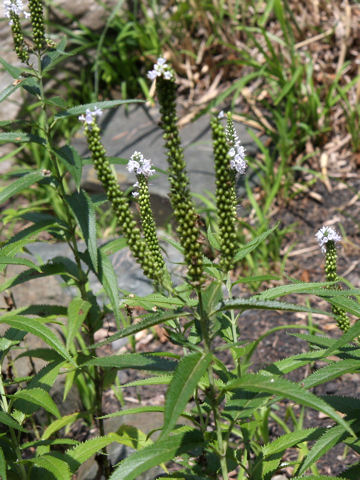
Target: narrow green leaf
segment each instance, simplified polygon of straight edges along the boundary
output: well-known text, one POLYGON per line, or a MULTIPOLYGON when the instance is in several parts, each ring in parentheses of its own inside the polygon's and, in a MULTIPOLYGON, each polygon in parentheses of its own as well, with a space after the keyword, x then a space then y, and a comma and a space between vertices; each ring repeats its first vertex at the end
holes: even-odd
MULTIPOLYGON (((11 183, 11 184, 7 186, 0 191, 0 204, 4 203, 4 202, 18 193, 21 192, 40 180, 44 178, 41 171, 35 171, 24 175, 11 183)), ((0 136, 1 138, 1 133, 0 136)))
POLYGON ((128 297, 121 302, 130 306, 138 306, 142 307, 147 310, 151 310, 154 306, 158 308, 172 308, 181 307, 185 305, 190 306, 194 306, 198 303, 196 299, 190 299, 187 301, 177 297, 167 297, 158 293, 153 293, 155 294, 150 294, 143 297, 138 297, 136 296, 132 297, 128 297))
POLYGON ((278 310, 283 311, 293 311, 319 313, 327 315, 331 313, 314 308, 285 302, 258 299, 258 297, 256 296, 245 299, 238 299, 226 301, 219 304, 214 312, 211 312, 211 315, 218 311, 222 311, 232 309, 246 310, 253 309, 278 310))
POLYGON ((12 416, 7 413, 3 411, 0 411, 0 424, 6 425, 11 428, 22 432, 28 432, 28 430, 24 429, 12 416))
POLYGON ((133 480, 139 477, 140 474, 166 461, 173 460, 178 456, 193 449, 203 447, 204 445, 201 433, 197 431, 187 431, 180 434, 176 434, 160 440, 136 452, 125 459, 116 469, 111 476, 109 480, 133 480))
POLYGON ((340 424, 327 430, 313 446, 310 451, 306 456, 303 461, 300 467, 296 473, 298 475, 302 475, 309 468, 314 465, 316 461, 324 455, 333 447, 347 437, 347 434, 344 429, 340 424))
MULTIPOLYGON (((112 335, 105 340, 96 344, 91 346, 91 348, 97 348, 100 346, 111 343, 118 339, 127 337, 145 329, 152 327, 161 323, 165 323, 168 321, 179 317, 180 313, 174 312, 168 312, 164 313, 158 313, 151 315, 147 316, 139 322, 129 326, 112 335)), ((181 312, 181 317, 185 317, 191 315, 190 313, 186 312, 181 312)))
POLYGON ((70 303, 68 307, 68 320, 66 340, 66 349, 69 350, 70 346, 72 346, 74 339, 77 334, 87 315, 91 307, 90 303, 80 298, 74 298, 70 303))
POLYGON ((275 225, 275 226, 255 238, 247 244, 239 249, 235 256, 234 261, 237 262, 243 259, 244 258, 255 249, 270 235, 275 231, 278 226, 278 224, 275 225))
POLYGON ((193 353, 183 358, 179 363, 174 373, 173 377, 166 394, 164 417, 164 424, 161 437, 166 436, 174 427, 179 416, 184 410, 198 383, 210 364, 212 358, 211 354, 202 355, 201 353, 193 353))
POLYGON ((99 267, 98 271, 97 276, 107 295, 110 301, 116 319, 119 323, 121 318, 120 311, 120 299, 118 285, 118 280, 112 264, 109 258, 103 252, 100 247, 98 250, 98 255, 99 267))
POLYGON ((47 427, 43 433, 42 437, 42 440, 46 440, 48 439, 55 433, 61 429, 73 423, 78 419, 83 417, 84 415, 78 412, 72 414, 64 416, 54 421, 47 427))
POLYGON ((57 352, 52 349, 46 348, 37 348, 39 349, 28 350, 22 353, 15 358, 18 359, 26 357, 39 358, 43 360, 48 362, 55 361, 59 361, 63 359, 64 358, 57 353, 57 352))
POLYGON ((56 480, 71 480, 71 475, 70 471, 69 466, 65 461, 50 454, 47 454, 39 456, 27 460, 33 463, 37 466, 43 468, 53 474, 56 480))
POLYGON ((265 392, 285 398, 289 398, 299 404, 315 409, 324 413, 334 420, 352 435, 355 435, 347 423, 331 406, 327 404, 318 397, 306 390, 298 384, 289 381, 283 378, 278 378, 266 376, 258 374, 248 374, 239 379, 230 382, 224 387, 224 391, 240 388, 252 391, 265 392))
POLYGON ((75 182, 76 187, 78 192, 80 189, 81 180, 82 172, 82 162, 80 157, 76 149, 69 145, 66 145, 58 149, 53 150, 56 155, 70 173, 75 182))
POLYGON ((105 435, 107 436, 94 438, 87 441, 78 445, 72 449, 66 450, 66 455, 70 457, 74 460, 74 464, 70 466, 72 473, 75 473, 78 467, 82 464, 89 458, 110 444, 117 441, 118 435, 111 433, 105 435), (76 469, 74 469, 76 464, 76 469))
MULTIPOLYGON (((27 389, 17 391, 12 397, 15 399, 20 399, 43 408, 47 411, 53 415, 58 418, 60 417, 60 413, 56 405, 52 399, 49 393, 41 388, 27 388, 27 389)), ((28 413, 25 410, 24 413, 28 413)))
POLYGON ((355 397, 349 397, 333 395, 323 395, 319 397, 327 403, 331 405, 334 409, 347 415, 350 418, 355 416, 353 415, 358 415, 358 411, 360 411, 360 399, 355 397))
POLYGON ((349 313, 360 318, 360 306, 359 302, 346 297, 348 295, 354 294, 355 295, 359 295, 359 289, 354 289, 350 290, 342 290, 336 291, 334 296, 327 300, 334 305, 341 308, 345 309, 349 313))
MULTIPOLYGON (((281 296, 288 295, 296 293, 306 293, 317 294, 324 291, 325 287, 331 286, 335 282, 320 282, 306 283, 300 282, 294 284, 284 285, 268 289, 260 293, 256 297, 262 300, 271 300, 277 298, 281 296)), ((329 290, 326 291, 328 294, 329 290)))
POLYGON ((40 267, 31 261, 27 259, 18 257, 13 258, 15 257, 4 256, 0 255, 0 264, 10 265, 8 264, 24 265, 34 269, 40 272, 41 271, 40 267))
POLYGON ((122 416, 130 415, 140 413, 165 412, 164 411, 164 407, 162 406, 140 406, 142 407, 131 408, 123 410, 120 410, 116 412, 99 417, 98 418, 104 419, 122 416))
POLYGON ((278 96, 274 101, 274 105, 277 106, 281 101, 289 92, 294 86, 298 80, 299 78, 303 73, 304 69, 303 65, 299 65, 295 72, 292 75, 291 80, 286 83, 278 96))
POLYGON ((8 97, 15 91, 20 87, 20 83, 14 83, 16 84, 11 84, 6 87, 5 89, 0 92, 0 103, 8 97))
POLYGON ((303 380, 303 384, 305 388, 309 389, 319 385, 337 378, 346 373, 354 373, 359 371, 360 364, 360 360, 354 360, 341 360, 330 364, 318 370, 303 380))
POLYGON ((43 72, 47 72, 50 70, 65 57, 72 55, 64 51, 67 41, 66 35, 61 40, 57 46, 55 50, 50 50, 43 56, 41 61, 42 65, 43 72))
POLYGON ((132 368, 140 370, 153 371, 173 371, 179 363, 151 354, 132 353, 130 354, 116 355, 104 357, 98 357, 88 361, 81 365, 86 366, 97 366, 105 368, 127 369, 132 368))
POLYGON ((335 351, 349 344, 349 343, 360 335, 360 322, 358 321, 345 333, 338 340, 334 342, 330 348, 325 352, 325 355, 328 356, 332 355, 335 351))
POLYGON ((0 135, 0 144, 5 143, 27 143, 31 142, 40 144, 41 145, 45 145, 46 142, 45 139, 36 135, 29 134, 21 131, 17 131, 15 132, 1 132, 0 135))
POLYGON ((0 448, 0 478, 3 480, 7 480, 7 474, 6 470, 7 470, 6 466, 6 462, 4 453, 1 447, 0 448))
POLYGON ((66 350, 56 335, 47 327, 41 323, 36 319, 14 315, 13 317, 7 317, 5 321, 0 317, 0 323, 5 323, 15 328, 31 333, 40 338, 63 357, 65 359, 74 364, 74 362, 72 358, 66 350))
POLYGON ((317 439, 327 430, 324 428, 311 428, 303 430, 295 431, 290 433, 282 435, 282 436, 267 444, 262 447, 262 452, 265 457, 282 452, 302 442, 307 441, 312 441, 317 439))
POLYGON ((75 216, 78 224, 84 237, 85 242, 89 252, 94 272, 98 272, 97 244, 96 246, 96 227, 95 208, 89 196, 85 191, 81 190, 80 192, 74 192, 71 196, 67 196, 67 201, 75 216))
POLYGON ((17 67, 14 66, 8 63, 4 58, 0 57, 0 62, 4 68, 14 79, 18 79, 22 74, 24 71, 24 69, 17 67))
POLYGON ((335 477, 331 476, 315 475, 311 475, 309 476, 293 477, 292 480, 346 480, 346 477, 335 477))
POLYGON ((132 103, 144 103, 144 100, 130 99, 127 100, 120 100, 102 101, 76 106, 68 109, 64 111, 58 113, 55 117, 56 119, 71 116, 80 115, 86 112, 87 109, 93 110, 96 107, 103 109, 108 109, 117 106, 132 103))
POLYGON ((127 383, 121 386, 124 388, 136 386, 155 385, 161 385, 161 384, 165 385, 170 383, 172 378, 172 376, 166 375, 163 375, 159 376, 155 376, 137 380, 130 382, 127 383))

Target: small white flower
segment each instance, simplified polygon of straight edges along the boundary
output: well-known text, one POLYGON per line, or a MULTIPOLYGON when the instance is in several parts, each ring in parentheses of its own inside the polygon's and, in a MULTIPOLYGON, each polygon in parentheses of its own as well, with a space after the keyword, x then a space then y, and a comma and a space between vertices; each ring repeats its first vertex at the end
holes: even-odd
POLYGON ((232 147, 228 152, 228 154, 230 157, 234 157, 236 154, 235 148, 232 147))
POLYGON ((146 177, 152 176, 156 171, 150 167, 152 167, 151 160, 145 159, 142 153, 135 151, 132 155, 128 163, 127 168, 130 173, 134 173, 137 175, 143 175, 146 177))
POLYGON ((139 196, 139 192, 137 191, 133 191, 132 194, 133 197, 136 198, 139 196))
POLYGON ((236 171, 237 173, 242 175, 245 174, 247 167, 247 163, 245 159, 245 148, 241 145, 239 141, 237 141, 234 147, 231 147, 228 152, 228 154, 231 158, 230 163, 230 167, 231 169, 236 171))
MULTIPOLYGON (((26 13, 24 5, 22 0, 4 0, 3 4, 5 15, 5 17, 10 18, 12 13, 19 16, 22 14, 28 19, 30 15, 28 11, 26 13)), ((11 19, 9 23, 10 25, 13 23, 11 19)))
POLYGON ((96 106, 92 112, 90 109, 86 109, 85 115, 83 114, 78 117, 79 120, 89 125, 92 125, 96 118, 96 117, 100 117, 103 113, 103 111, 99 108, 97 107, 96 106))
POLYGON ((153 68, 154 69, 147 72, 147 76, 150 80, 154 80, 158 77, 163 76, 166 80, 170 80, 173 79, 173 74, 170 67, 166 62, 166 59, 162 57, 159 57, 156 64, 154 64, 153 68))
POLYGON ((218 115, 218 119, 220 119, 224 118, 225 115, 223 110, 221 110, 218 115))
POLYGON ((317 239, 322 252, 324 253, 326 252, 326 248, 325 246, 327 242, 332 241, 335 243, 339 242, 343 239, 342 238, 336 231, 333 227, 323 226, 315 235, 316 239, 317 239))

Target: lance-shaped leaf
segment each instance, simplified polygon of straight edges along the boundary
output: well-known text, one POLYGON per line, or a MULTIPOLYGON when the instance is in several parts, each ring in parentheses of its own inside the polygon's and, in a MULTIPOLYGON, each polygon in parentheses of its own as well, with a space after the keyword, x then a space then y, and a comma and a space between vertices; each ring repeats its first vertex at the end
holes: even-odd
POLYGON ((77 151, 72 146, 66 145, 58 149, 53 149, 56 155, 70 173, 74 180, 78 192, 80 190, 80 186, 82 173, 82 162, 80 157, 77 151))
POLYGON ((23 265, 36 270, 40 272, 41 271, 40 267, 31 261, 27 259, 18 257, 14 257, 4 256, 0 255, 0 264, 8 265, 10 264, 19 265, 23 265))
POLYGON ((1 132, 0 135, 0 144, 7 143, 27 143, 31 142, 41 144, 39 145, 43 145, 47 144, 45 139, 41 137, 36 135, 30 134, 20 131, 16 131, 14 132, 1 132))
POLYGON ((113 107, 125 104, 134 103, 144 103, 144 100, 129 99, 127 100, 116 100, 96 102, 91 103, 77 106, 70 108, 64 111, 58 113, 55 117, 55 119, 78 115, 85 113, 87 109, 92 110, 96 108, 105 109, 113 108, 113 107))
POLYGON ((114 442, 118 440, 119 436, 113 433, 110 433, 105 436, 94 438, 87 441, 78 445, 72 449, 66 450, 66 455, 72 459, 71 465, 70 466, 72 473, 75 473, 79 466, 85 462, 89 458, 100 451, 107 446, 114 442))
POLYGON ((24 317, 16 315, 12 317, 8 317, 4 320, 0 317, 0 323, 5 323, 13 327, 26 332, 31 333, 40 338, 57 352, 65 359, 74 364, 74 362, 72 358, 66 350, 64 346, 60 341, 58 337, 46 326, 39 322, 39 320, 27 317, 24 317))
POLYGON ((66 340, 66 349, 68 350, 73 343, 74 339, 78 332, 87 315, 87 314, 91 307, 90 303, 80 298, 74 298, 70 303, 68 307, 68 320, 66 340))
POLYGON ((75 192, 70 196, 67 197, 67 201, 75 216, 78 224, 84 237, 85 242, 88 249, 92 264, 93 270, 94 272, 98 272, 97 244, 96 246, 96 227, 95 208, 89 196, 85 191, 81 190, 79 193, 75 192))
POLYGON ((151 445, 144 448, 127 457, 112 474, 109 480, 133 480, 139 478, 140 474, 162 463, 173 459, 177 456, 195 449, 202 448, 204 445, 201 433, 197 431, 187 431, 179 434, 176 434, 160 440, 151 445))
POLYGON ((335 342, 331 345, 325 353, 326 356, 330 356, 332 354, 337 350, 349 344, 349 343, 360 335, 360 322, 358 321, 345 333, 335 342))
POLYGON ((111 303, 112 308, 116 319, 119 324, 120 322, 120 298, 119 294, 118 281, 114 268, 108 256, 104 253, 100 247, 98 250, 98 255, 99 267, 98 271, 97 276, 107 295, 111 303))
POLYGON ((197 304, 197 300, 195 299, 186 298, 182 299, 178 297, 167 297, 158 293, 154 293, 143 297, 139 297, 127 298, 123 300, 123 303, 132 306, 138 306, 142 307, 147 310, 151 310, 155 306, 158 308, 171 308, 182 307, 185 305, 190 306, 194 306, 197 304))
POLYGON ((46 428, 42 436, 42 440, 46 440, 50 438, 54 433, 68 425, 73 423, 74 422, 78 419, 83 417, 85 415, 84 414, 77 412, 74 413, 66 416, 61 417, 61 418, 54 421, 46 428))
POLYGON ((237 262, 244 258, 261 244, 278 226, 278 224, 272 228, 263 233, 257 237, 255 238, 247 244, 239 249, 235 256, 234 261, 237 262))
POLYGON ((7 480, 7 474, 6 469, 7 471, 6 465, 5 456, 1 447, 0 448, 0 478, 4 479, 2 480, 7 480))
POLYGON ((4 411, 0 411, 0 424, 6 425, 7 426, 13 429, 23 432, 28 432, 28 430, 25 430, 12 416, 5 412, 4 411))
MULTIPOLYGON (((18 400, 23 400, 30 403, 31 413, 33 410, 33 404, 44 409, 58 418, 60 417, 60 413, 56 405, 52 399, 49 393, 41 388, 29 388, 25 390, 20 390, 11 397, 18 400)), ((15 407, 26 414, 27 412, 26 404, 22 403, 20 408, 20 402, 16 402, 15 407)))
POLYGON ((156 355, 150 354, 130 353, 132 354, 115 355, 104 357, 98 357, 90 360, 81 365, 86 366, 97 366, 105 368, 127 369, 132 368, 140 370, 153 371, 174 371, 178 363, 168 359, 160 357, 156 355))
MULTIPOLYGON (((10 198, 26 189, 30 186, 44 178, 43 173, 37 170, 26 174, 22 176, 4 188, 0 192, 0 205, 6 201, 10 198)), ((4 134, 0 134, 0 143, 1 141, 1 135, 4 134)))
POLYGON ((297 403, 314 409, 324 413, 334 420, 352 435, 355 435, 351 428, 345 420, 329 405, 313 394, 309 392, 299 385, 283 378, 279 378, 257 374, 248 374, 225 385, 223 389, 225 391, 231 390, 237 388, 241 388, 247 390, 261 392, 265 392, 285 398, 291 399, 297 403))
POLYGON ((200 353, 193 353, 183 358, 179 363, 174 374, 166 394, 164 417, 164 425, 161 437, 166 436, 172 429, 175 425, 178 418, 183 412, 187 404, 189 399, 193 394, 196 387, 209 366, 212 358, 210 353, 204 355, 200 353))
MULTIPOLYGON (((56 480, 71 480, 71 475, 68 463, 64 460, 50 454, 46 454, 44 455, 38 456, 28 460, 33 463, 37 466, 46 470, 52 474, 56 480)), ((41 471, 36 473, 33 471, 32 473, 39 476, 41 479, 41 471)))
POLYGON ((350 359, 346 360, 341 360, 330 364, 316 371, 312 374, 303 380, 303 384, 305 388, 311 388, 316 386, 330 381, 341 376, 346 373, 354 373, 359 371, 360 364, 360 360, 355 360, 350 359))
POLYGON ((277 310, 284 311, 293 311, 314 313, 318 313, 326 315, 331 315, 330 313, 322 310, 305 306, 284 302, 268 300, 264 300, 260 299, 256 296, 245 299, 238 299, 222 302, 219 304, 214 312, 211 312, 211 315, 218 311, 222 311, 232 309, 246 310, 253 309, 277 310))
POLYGON ((165 313, 159 313, 147 316, 139 322, 129 326, 112 335, 105 340, 91 346, 93 348, 97 348, 103 345, 111 343, 118 339, 127 337, 145 329, 147 329, 159 324, 164 323, 170 320, 177 318, 181 315, 181 317, 185 317, 191 315, 190 313, 186 312, 181 312, 181 314, 178 312, 167 312, 165 313))

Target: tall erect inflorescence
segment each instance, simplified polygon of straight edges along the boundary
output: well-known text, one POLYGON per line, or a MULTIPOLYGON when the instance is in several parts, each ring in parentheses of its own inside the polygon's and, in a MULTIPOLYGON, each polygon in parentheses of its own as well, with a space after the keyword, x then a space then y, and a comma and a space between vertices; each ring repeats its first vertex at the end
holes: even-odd
POLYGON ((151 252, 156 263, 156 270, 161 271, 165 266, 157 235, 155 223, 151 207, 148 180, 155 172, 149 159, 145 159, 141 152, 134 152, 129 161, 127 167, 129 171, 136 174, 137 181, 134 185, 135 189, 133 192, 133 196, 137 198, 140 210, 141 221, 145 239, 148 248, 151 252))
POLYGON ((233 266, 233 261, 236 249, 236 234, 235 227, 236 213, 234 210, 234 203, 235 175, 230 166, 229 146, 227 140, 225 131, 218 118, 214 117, 211 120, 216 182, 216 202, 219 221, 221 256, 221 265, 224 271, 229 271, 233 266))
POLYGON ((27 63, 29 60, 29 54, 27 45, 25 44, 24 37, 20 21, 20 15, 23 14, 27 19, 30 15, 25 9, 22 0, 4 0, 3 6, 4 6, 5 15, 9 20, 9 24, 11 27, 14 44, 15 51, 20 61, 27 63))
POLYGON ((31 17, 31 21, 33 34, 33 39, 34 45, 36 50, 40 51, 44 49, 46 45, 45 32, 44 20, 43 7, 42 0, 29 0, 29 8, 31 17))
MULTIPOLYGON (((337 233, 335 229, 331 227, 323 226, 315 235, 318 241, 322 251, 325 255, 325 272, 327 281, 334 281, 338 280, 337 269, 337 257, 336 244, 342 240, 341 236, 337 233)), ((332 311, 336 319, 340 329, 345 332, 350 328, 350 322, 345 310, 339 307, 332 305, 332 311)))
POLYGON ((167 65, 164 58, 159 58, 153 69, 148 73, 148 77, 153 80, 156 79, 156 89, 160 105, 161 119, 161 126, 164 132, 165 145, 167 152, 167 158, 169 166, 170 198, 177 223, 177 232, 179 236, 180 242, 184 250, 185 261, 188 267, 188 274, 191 281, 198 284, 202 282, 203 278, 203 255, 201 245, 199 238, 200 232, 198 226, 196 211, 190 195, 189 182, 179 133, 177 125, 176 104, 176 85, 174 79, 174 75, 169 65, 167 65))
POLYGON ((112 171, 111 166, 107 158, 105 149, 101 142, 100 135, 100 129, 96 122, 96 118, 102 115, 102 111, 96 107, 93 111, 87 109, 85 115, 81 115, 78 119, 84 122, 85 130, 89 148, 92 154, 92 158, 98 177, 102 184, 116 216, 122 233, 126 239, 129 247, 132 253, 142 268, 146 276, 154 280, 158 280, 161 273, 158 268, 157 263, 140 235, 140 231, 131 213, 129 204, 127 199, 122 192, 112 171))

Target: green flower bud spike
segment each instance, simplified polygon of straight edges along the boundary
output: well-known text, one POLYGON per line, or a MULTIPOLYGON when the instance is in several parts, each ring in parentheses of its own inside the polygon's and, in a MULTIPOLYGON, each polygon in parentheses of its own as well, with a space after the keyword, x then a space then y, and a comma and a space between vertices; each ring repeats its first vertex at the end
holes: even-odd
POLYGON ((234 202, 233 195, 228 193, 234 191, 235 176, 233 172, 230 168, 230 157, 228 153, 229 147, 226 136, 225 131, 218 118, 212 117, 211 122, 215 166, 216 186, 216 202, 219 221, 221 256, 220 264, 226 273, 233 268, 233 261, 236 249, 236 238, 235 225, 236 215, 234 211, 234 202))
POLYGON ((164 132, 165 145, 167 152, 167 158, 169 166, 170 198, 178 226, 177 231, 179 237, 180 243, 184 250, 185 261, 188 267, 188 273, 190 280, 199 286, 203 281, 203 255, 200 241, 199 240, 200 231, 198 225, 197 215, 190 195, 189 182, 179 133, 177 125, 176 106, 176 85, 174 79, 174 74, 164 58, 159 58, 153 70, 149 71, 147 76, 152 80, 156 79, 156 89, 160 105, 161 119, 161 126, 164 132))
POLYGON ((28 48, 25 43, 22 29, 20 21, 20 15, 23 14, 27 18, 29 17, 29 13, 25 11, 24 7, 22 3, 14 0, 6 0, 4 3, 5 16, 9 19, 9 24, 11 27, 14 44, 15 51, 20 61, 28 64, 29 58, 28 48))
POLYGON ((33 35, 34 48, 39 52, 43 50, 46 46, 45 31, 44 20, 43 7, 42 0, 29 0, 29 8, 30 12, 33 35))
MULTIPOLYGON (((323 253, 325 253, 325 272, 327 281, 334 281, 338 280, 337 269, 337 260, 336 243, 341 241, 341 237, 334 228, 324 226, 315 234, 323 253)), ((350 327, 350 322, 345 310, 339 307, 332 305, 332 311, 337 321, 338 326, 345 334, 350 327)))
POLYGON ((148 183, 148 178, 156 172, 152 167, 151 161, 143 157, 142 153, 138 152, 135 152, 131 157, 127 167, 129 172, 133 172, 136 174, 137 182, 133 185, 137 190, 133 190, 133 195, 138 201, 140 212, 142 226, 146 243, 154 258, 156 263, 156 270, 160 271, 164 269, 165 265, 158 239, 156 230, 156 226, 153 215, 150 202, 150 197, 148 183))
POLYGON ((92 154, 92 158, 98 177, 102 184, 116 216, 122 233, 126 239, 129 247, 132 253, 148 278, 157 281, 159 280, 160 273, 155 259, 140 235, 140 231, 131 213, 129 204, 127 199, 122 192, 114 175, 109 162, 106 156, 106 152, 100 140, 100 129, 96 122, 96 118, 102 115, 102 111, 96 107, 93 111, 87 110, 85 115, 81 115, 78 119, 84 122, 85 130, 89 148, 92 154))

